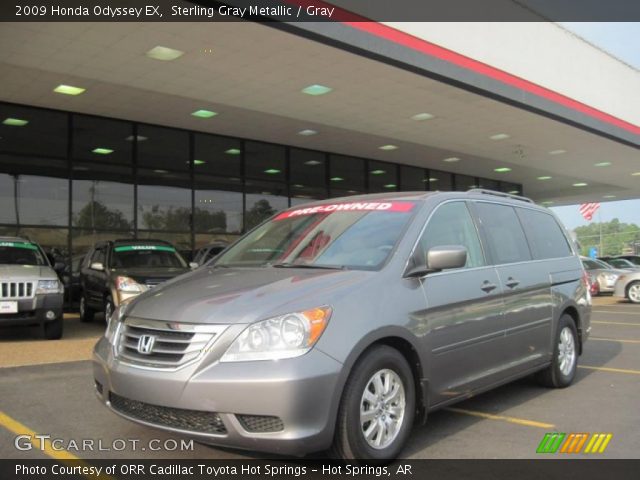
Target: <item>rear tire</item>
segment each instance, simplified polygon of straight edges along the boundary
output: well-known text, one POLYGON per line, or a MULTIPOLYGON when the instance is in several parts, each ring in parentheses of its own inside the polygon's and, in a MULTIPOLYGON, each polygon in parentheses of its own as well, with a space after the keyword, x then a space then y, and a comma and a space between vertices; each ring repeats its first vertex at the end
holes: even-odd
POLYGON ((632 303, 636 304, 640 303, 640 281, 633 281, 635 282, 631 282, 627 288, 627 297, 632 303))
POLYGON ((45 323, 43 328, 44 330, 44 338, 48 340, 57 340, 61 338, 63 333, 63 318, 61 314, 60 317, 52 321, 45 323))
POLYGON ((415 410, 415 386, 412 372, 405 358, 395 349, 385 345, 379 345, 366 352, 354 366, 346 383, 339 409, 332 455, 340 459, 382 462, 396 458, 401 452, 411 432, 415 410))
POLYGON ((537 374, 537 379, 543 386, 551 388, 564 388, 568 386, 573 382, 577 370, 578 356, 578 338, 576 326, 572 317, 568 314, 564 314, 559 321, 555 339, 553 357, 551 365, 537 374))
POLYGON ((85 323, 92 322, 94 318, 95 311, 88 307, 87 302, 83 294, 80 299, 79 314, 80 312, 80 321, 85 323))

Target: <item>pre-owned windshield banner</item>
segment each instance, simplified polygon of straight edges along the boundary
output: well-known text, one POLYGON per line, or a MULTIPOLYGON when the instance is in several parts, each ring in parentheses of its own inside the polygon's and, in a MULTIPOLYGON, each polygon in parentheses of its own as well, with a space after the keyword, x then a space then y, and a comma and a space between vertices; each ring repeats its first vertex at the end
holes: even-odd
POLYGON ((320 205, 312 207, 291 210, 283 212, 274 219, 279 220, 305 215, 309 215, 321 213, 364 211, 410 212, 414 207, 415 202, 400 202, 394 201, 392 202, 359 202, 341 203, 320 205))

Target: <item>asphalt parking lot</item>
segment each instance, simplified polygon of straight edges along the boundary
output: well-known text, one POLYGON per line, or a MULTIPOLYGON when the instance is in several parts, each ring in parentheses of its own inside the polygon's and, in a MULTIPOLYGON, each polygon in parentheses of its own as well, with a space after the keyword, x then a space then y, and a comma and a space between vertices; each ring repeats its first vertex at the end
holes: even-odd
MULTIPOLYGON (((640 394, 640 307, 608 297, 599 297, 594 300, 591 338, 583 354, 575 383, 566 390, 541 389, 532 379, 524 379, 431 414, 425 427, 416 427, 404 453, 405 458, 554 458, 535 453, 546 432, 612 433, 612 437, 605 451, 597 454, 581 453, 573 456, 590 458, 640 458, 637 446, 640 442, 640 418, 637 413, 640 394)), ((59 341, 34 340, 30 331, 17 329, 0 330, 0 458, 27 459, 48 458, 130 458, 233 459, 266 458, 264 455, 193 444, 193 449, 179 450, 180 438, 128 422, 107 411, 95 397, 89 357, 92 347, 103 328, 102 323, 81 324, 76 315, 67 315, 64 338, 59 341), (58 444, 69 448, 54 451, 49 444, 23 451, 14 446, 15 435, 36 433, 62 439, 58 444), (71 441, 79 442, 94 439, 93 449, 76 450, 71 441), (122 439, 132 439, 138 442, 123 442, 122 439)))

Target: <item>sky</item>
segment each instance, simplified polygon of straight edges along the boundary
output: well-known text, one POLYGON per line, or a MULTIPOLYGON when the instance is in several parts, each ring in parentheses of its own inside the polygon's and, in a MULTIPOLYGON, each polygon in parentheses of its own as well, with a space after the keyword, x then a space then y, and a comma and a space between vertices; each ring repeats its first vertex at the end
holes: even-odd
MULTIPOLYGON (((595 23, 591 22, 562 22, 562 26, 635 68, 640 70, 640 22, 595 23)), ((622 223, 634 223, 640 226, 640 200, 626 200, 622 201, 602 202, 599 210, 595 215, 591 222, 608 222, 617 217, 622 223)), ((568 229, 572 230, 576 227, 589 224, 580 214, 578 204, 573 206, 553 207, 552 209, 560 218, 568 229)))

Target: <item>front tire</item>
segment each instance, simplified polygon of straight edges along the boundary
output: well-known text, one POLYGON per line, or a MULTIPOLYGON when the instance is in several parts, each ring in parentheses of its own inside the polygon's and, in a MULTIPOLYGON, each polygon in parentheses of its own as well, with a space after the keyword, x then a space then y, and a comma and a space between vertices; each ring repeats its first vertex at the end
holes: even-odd
POLYGON ((87 304, 85 296, 81 294, 79 310, 80 316, 80 321, 85 323, 92 322, 94 318, 94 312, 87 304))
POLYGON ((558 328, 556 334, 552 364, 544 370, 538 373, 538 380, 544 386, 552 388, 564 388, 568 386, 573 382, 577 370, 578 354, 578 338, 576 326, 572 316, 565 314, 559 319, 558 328))
POLYGON ((379 345, 366 352, 355 365, 346 383, 339 409, 333 451, 334 456, 342 459, 383 461, 394 459, 399 455, 411 432, 415 410, 415 386, 412 372, 405 358, 395 349, 385 345, 379 345))
POLYGON ((60 317, 52 321, 45 323, 43 327, 44 331, 44 338, 48 340, 57 340, 61 338, 63 333, 63 317, 61 314, 60 317))
POLYGON ((627 297, 631 302, 636 304, 640 303, 640 281, 633 281, 627 288, 627 297))

